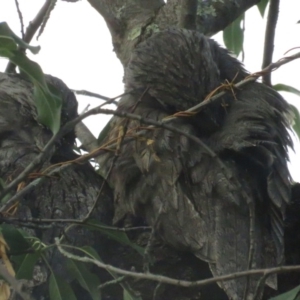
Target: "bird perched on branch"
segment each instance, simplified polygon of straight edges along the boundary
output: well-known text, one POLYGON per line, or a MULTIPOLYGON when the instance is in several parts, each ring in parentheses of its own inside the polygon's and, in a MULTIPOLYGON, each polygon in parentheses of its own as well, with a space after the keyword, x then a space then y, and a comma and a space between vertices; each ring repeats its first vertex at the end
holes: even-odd
MULTIPOLYGON (((290 176, 287 166, 287 148, 293 146, 288 132, 289 105, 275 90, 255 81, 235 89, 234 84, 244 79, 249 75, 238 61, 216 43, 199 33, 182 29, 170 29, 154 35, 135 49, 125 70, 125 87, 130 93, 123 96, 118 105, 118 111, 141 115, 141 121, 113 116, 109 133, 104 142, 111 140, 117 141, 117 158, 114 152, 107 152, 99 158, 100 166, 114 190, 115 212, 115 223, 121 220, 128 214, 144 216, 166 243, 179 249, 189 251, 209 264, 214 277, 252 269, 273 267, 282 263, 284 258, 283 227, 285 208, 290 200, 290 176), (224 96, 204 105, 197 114, 181 112, 198 104, 214 91, 218 92, 222 87, 229 87, 224 96), (182 134, 157 126, 147 127, 142 120, 161 121, 174 114, 178 116, 167 124, 181 130, 182 134)), ((262 292, 256 290, 260 276, 249 276, 219 283, 230 299, 253 299, 255 292, 260 299, 262 292)), ((271 287, 276 288, 276 275, 265 281, 271 287)))

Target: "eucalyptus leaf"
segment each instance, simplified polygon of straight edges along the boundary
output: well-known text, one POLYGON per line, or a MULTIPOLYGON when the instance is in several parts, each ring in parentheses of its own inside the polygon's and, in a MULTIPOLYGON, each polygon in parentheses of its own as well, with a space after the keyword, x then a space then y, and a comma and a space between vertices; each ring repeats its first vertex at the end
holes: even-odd
MULTIPOLYGON (((126 281, 123 282, 119 282, 119 284, 123 289, 123 298, 124 298, 126 294, 126 297, 131 297, 125 299, 136 300, 144 300, 139 296, 137 296, 130 286, 126 281)), ((89 246, 85 246, 81 249, 94 259, 98 260, 98 261, 102 262, 102 261, 97 252, 91 247, 89 246)), ((110 275, 115 279, 119 279, 121 276, 109 270, 107 270, 110 275)))
POLYGON ((287 292, 282 294, 275 297, 270 298, 269 300, 300 300, 300 285, 295 288, 287 292))
POLYGON ((7 243, 9 247, 11 252, 13 253, 17 251, 21 252, 30 249, 30 245, 28 242, 20 232, 18 229, 11 225, 7 224, 1 224, 0 229, 3 235, 5 240, 7 243))
POLYGON ((294 94, 300 97, 300 90, 297 89, 291 86, 283 84, 277 84, 273 86, 273 90, 274 88, 276 91, 280 91, 289 92, 294 94))
POLYGON ((243 14, 240 16, 233 22, 223 30, 223 39, 225 44, 227 48, 231 51, 237 56, 243 51, 244 33, 243 29, 241 27, 241 23, 244 19, 245 15, 243 14))
POLYGON ((33 273, 34 267, 36 263, 41 256, 41 252, 37 252, 33 253, 29 253, 21 255, 14 255, 10 258, 15 262, 15 268, 16 276, 15 274, 16 279, 24 279, 31 280, 33 277, 33 273))
POLYGON ((262 17, 264 17, 265 12, 267 5, 269 1, 270 0, 261 0, 257 5, 257 7, 262 17))
POLYGON ((97 141, 98 141, 98 145, 100 145, 107 136, 107 135, 109 132, 111 128, 112 118, 111 118, 99 134, 97 141))
POLYGON ((77 300, 77 299, 71 287, 70 286, 62 277, 58 276, 53 273, 51 273, 49 283, 49 289, 50 299, 53 300, 77 300))
POLYGON ((300 141, 300 114, 298 109, 294 106, 290 104, 290 107, 293 113, 293 124, 292 122, 293 129, 297 135, 300 141))
POLYGON ((78 281, 82 288, 86 290, 90 295, 93 300, 101 300, 101 294, 99 290, 98 289, 99 284, 100 286, 100 281, 98 277, 94 274, 89 271, 87 267, 87 264, 73 260, 69 259, 67 261, 67 270, 68 268, 70 274, 72 274, 72 277, 78 281))
POLYGON ((3 36, 0 35, 0 56, 3 50, 4 51, 13 51, 18 49, 17 45, 13 39, 9 37, 3 36))
POLYGON ((89 220, 89 221, 85 223, 85 226, 92 230, 96 230, 104 234, 114 240, 124 245, 130 246, 134 249, 142 256, 144 255, 144 249, 129 240, 127 235, 124 231, 119 231, 108 226, 106 226, 99 222, 95 220, 89 220))
MULTIPOLYGON (((0 203, 6 203, 11 197, 11 193, 9 193, 6 195, 1 199, 0 198, 0 203)), ((5 182, 1 177, 0 180, 0 191, 2 191, 5 187, 6 186, 5 182)))
POLYGON ((38 121, 44 125, 50 128, 53 133, 56 134, 60 127, 61 111, 62 101, 60 97, 51 92, 46 82, 45 77, 41 68, 38 64, 30 60, 22 51, 18 50, 17 44, 23 47, 30 49, 33 53, 37 53, 40 47, 32 47, 25 43, 15 35, 5 22, 1 22, 0 25, 0 56, 8 58, 13 63, 19 67, 21 71, 27 75, 34 84, 34 98, 38 116, 38 121))
POLYGON ((142 300, 141 296, 137 296, 132 293, 129 293, 128 290, 124 289, 123 290, 123 300, 142 300))
POLYGON ((34 62, 27 58, 25 54, 18 50, 10 50, 12 45, 7 44, 8 49, 0 48, 0 54, 5 57, 6 57, 20 68, 23 72, 27 74, 34 85, 34 96, 35 104, 37 109, 38 117, 38 121, 43 124, 50 128, 53 133, 57 133, 60 127, 61 112, 62 100, 51 92, 48 87, 42 70, 38 64, 34 62))
MULTIPOLYGON (((297 135, 300 140, 300 117, 299 110, 294 106, 290 104, 290 107, 293 113, 293 129, 297 135)), ((300 90, 297 89, 291 86, 283 84, 277 84, 272 87, 277 91, 280 91, 289 92, 294 94, 300 97, 300 90)))
MULTIPOLYGON (((34 54, 37 54, 40 50, 40 46, 30 46, 30 45, 26 43, 13 32, 10 28, 6 22, 1 22, 0 25, 0 36, 10 38, 14 40, 16 44, 17 44, 23 48, 25 48, 29 50, 34 54)), ((2 46, 1 40, 0 39, 0 49, 2 46)))

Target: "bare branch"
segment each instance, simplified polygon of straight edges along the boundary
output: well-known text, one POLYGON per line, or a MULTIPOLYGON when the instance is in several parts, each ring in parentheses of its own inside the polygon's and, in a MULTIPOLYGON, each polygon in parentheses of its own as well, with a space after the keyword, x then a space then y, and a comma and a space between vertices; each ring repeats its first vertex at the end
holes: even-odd
POLYGON ((79 122, 75 127, 75 131, 76 135, 82 144, 85 150, 89 152, 97 148, 98 145, 97 140, 87 127, 83 122, 79 122))
MULTIPOLYGON (((270 0, 270 4, 269 8, 267 26, 266 24, 265 39, 264 50, 262 68, 264 68, 270 64, 271 64, 273 55, 274 47, 275 31, 279 13, 279 8, 280 0, 270 0)), ((271 79, 271 73, 265 73, 262 78, 262 82, 269 86, 272 86, 271 79)))
POLYGON ((17 9, 18 14, 21 27, 21 34, 23 40, 25 35, 24 30, 24 25, 22 12, 21 12, 18 0, 15 0, 15 4, 17 9))
MULTIPOLYGON (((51 5, 53 0, 46 0, 46 1, 38 13, 34 20, 30 22, 28 28, 27 26, 26 32, 23 39, 25 42, 29 44, 33 37, 36 32, 41 25, 48 10, 51 5)), ((10 73, 14 73, 15 71, 16 66, 13 63, 9 62, 6 68, 6 71, 4 72, 10 73)), ((25 52, 25 49, 21 49, 21 50, 25 52)))
POLYGON ((104 100, 108 102, 105 104, 111 104, 109 103, 118 104, 116 103, 118 102, 114 101, 116 97, 115 98, 111 98, 101 95, 97 93, 95 93, 85 90, 72 90, 71 88, 71 91, 78 95, 80 95, 92 97, 98 98, 104 100))
POLYGON ((74 260, 79 261, 86 263, 91 263, 95 265, 108 271, 114 272, 121 275, 128 276, 141 280, 141 279, 155 281, 176 286, 187 287, 202 287, 213 283, 227 281, 247 276, 256 275, 276 274, 280 273, 293 272, 300 272, 300 265, 290 266, 284 266, 272 268, 264 269, 256 269, 245 271, 235 273, 202 280, 194 281, 190 281, 180 280, 161 275, 157 275, 149 273, 143 273, 130 271, 118 268, 101 262, 95 259, 90 258, 85 256, 81 257, 65 251, 60 243, 58 238, 55 238, 55 243, 59 251, 66 257, 74 260))
POLYGON ((51 3, 51 5, 49 6, 47 11, 46 12, 41 25, 37 36, 37 40, 38 40, 40 36, 41 36, 44 31, 46 25, 50 17, 50 15, 54 8, 57 2, 57 0, 52 0, 51 3))
MULTIPOLYGON (((23 227, 25 223, 40 224, 76 224, 81 225, 83 224, 83 220, 73 219, 46 219, 26 218, 6 217, 0 216, 0 220, 3 222, 18 224, 22 224, 23 227)), ((147 226, 129 227, 120 227, 122 228, 109 226, 102 225, 88 224, 89 227, 100 228, 100 229, 116 231, 122 232, 137 231, 141 230, 142 231, 150 231, 151 227, 147 226)))

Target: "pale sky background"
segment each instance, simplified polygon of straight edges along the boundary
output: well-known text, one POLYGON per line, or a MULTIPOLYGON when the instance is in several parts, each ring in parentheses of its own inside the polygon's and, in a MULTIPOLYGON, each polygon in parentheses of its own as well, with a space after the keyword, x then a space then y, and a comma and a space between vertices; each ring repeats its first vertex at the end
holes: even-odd
MULTIPOLYGON (((123 92, 123 69, 113 50, 110 34, 103 19, 85 0, 75 3, 70 3, 58 1, 55 8, 52 12, 44 32, 38 41, 34 38, 31 44, 42 46, 41 51, 36 55, 29 55, 30 58, 40 64, 44 72, 60 78, 72 89, 79 90, 83 89, 110 97, 117 96, 123 92)), ((295 47, 300 47, 300 24, 296 24, 300 19, 300 0, 286 0, 281 2, 280 15, 276 32, 275 49, 273 62, 283 57, 285 52, 295 47)), ((245 67, 252 72, 259 71, 261 67, 265 26, 265 20, 261 18, 257 8, 253 7, 246 13, 246 26, 244 46, 245 52, 245 67)), ((299 75, 300 65, 300 60, 296 60, 282 67, 272 74, 272 84, 282 83, 300 89, 299 75)), ((20 35, 20 25, 18 16, 15 6, 15 0, 0 0, 0 22, 6 21, 14 32, 20 35)), ((25 29, 38 12, 44 1, 38 0, 18 0, 23 14, 25 29)), ((291 166, 291 172, 294 180, 300 182, 300 143, 296 141, 295 154, 290 150, 291 166)), ((85 120, 85 122, 93 133, 97 136, 110 117, 108 116, 98 115, 85 120)), ((90 97, 78 96, 80 113, 89 103, 91 107, 99 105, 102 101, 90 97)), ((289 93, 282 93, 286 100, 300 108, 300 98, 289 93)), ((0 58, 0 71, 4 71, 7 63, 5 59, 0 58)), ((219 43, 223 45, 222 32, 214 37, 219 43)), ((293 54, 300 50, 296 49, 288 54, 293 54)))

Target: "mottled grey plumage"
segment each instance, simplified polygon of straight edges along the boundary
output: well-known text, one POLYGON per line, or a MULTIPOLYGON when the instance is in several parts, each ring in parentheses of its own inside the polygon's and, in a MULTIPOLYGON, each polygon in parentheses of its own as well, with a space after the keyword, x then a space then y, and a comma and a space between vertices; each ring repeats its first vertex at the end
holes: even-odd
MULTIPOLYGON (((254 82, 235 90, 235 96, 230 91, 219 100, 207 106, 195 116, 178 118, 169 124, 199 138, 215 153, 225 166, 225 171, 217 159, 212 157, 206 150, 186 137, 161 128, 144 130, 143 136, 138 136, 123 144, 118 158, 114 164, 109 176, 109 182, 114 187, 115 199, 115 222, 119 221, 128 213, 146 216, 148 222, 153 226, 159 214, 159 233, 166 242, 182 250, 188 250, 209 263, 214 276, 247 270, 250 240, 249 201, 255 204, 254 239, 254 254, 251 268, 261 268, 274 266, 282 262, 284 255, 283 232, 283 220, 290 193, 290 177, 287 166, 287 147, 292 145, 288 132, 288 105, 278 93, 263 84, 254 82)), ((239 62, 213 41, 196 32, 176 29, 171 29, 155 35, 139 45, 133 53, 125 72, 125 83, 126 91, 134 89, 133 93, 123 96, 118 107, 119 111, 133 112, 145 118, 160 120, 172 114, 189 108, 204 100, 207 95, 226 80, 238 82, 248 75, 239 62)), ((246 278, 221 283, 230 299, 242 299, 246 284, 246 278)), ((116 138, 127 120, 114 116, 108 139, 116 138)), ((115 154, 107 151, 99 160, 103 173, 108 173, 115 154)), ((128 131, 131 135, 140 130, 141 122, 129 120, 128 131)), ((251 277, 247 299, 252 298, 259 277, 251 277)), ((277 286, 274 277, 267 283, 277 286)))
MULTIPOLYGON (((33 93, 33 84, 25 80, 19 75, 8 74, 0 73, 0 141, 1 145, 0 154, 0 177, 4 180, 9 177, 12 179, 31 162, 36 155, 40 152, 52 136, 52 132, 47 128, 38 123, 37 113, 34 102, 33 93)), ((46 79, 49 86, 54 86, 57 92, 61 93, 63 101, 62 107, 61 122, 62 125, 74 118, 77 114, 77 102, 74 95, 60 79, 47 75, 46 79)), ((49 157, 44 158, 47 162, 50 158, 57 163, 58 160, 63 161, 62 156, 66 156, 70 159, 75 156, 72 149, 75 141, 75 136, 74 131, 72 131, 60 139, 49 153, 49 157)))

